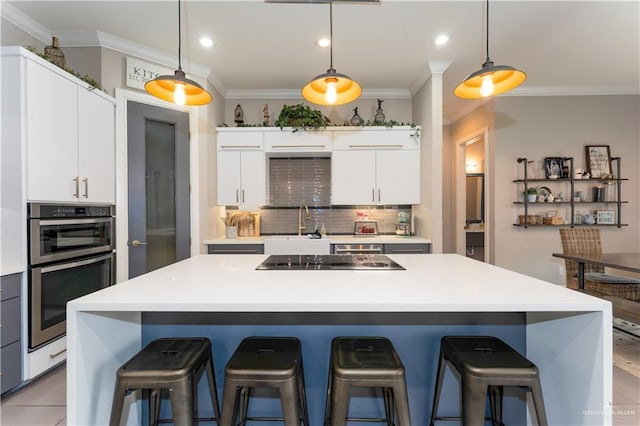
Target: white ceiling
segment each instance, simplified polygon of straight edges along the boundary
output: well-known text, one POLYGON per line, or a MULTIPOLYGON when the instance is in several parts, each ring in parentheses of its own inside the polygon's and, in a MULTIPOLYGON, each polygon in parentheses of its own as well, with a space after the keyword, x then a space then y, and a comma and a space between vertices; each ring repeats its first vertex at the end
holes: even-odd
MULTIPOLYGON (((512 95, 617 94, 640 93, 640 0, 614 1, 571 1, 491 0, 490 5, 490 56, 496 65, 511 65, 527 72, 528 78, 512 95)), ((451 92, 456 84, 481 66, 485 58, 483 1, 415 1, 384 0, 379 4, 335 3, 333 14, 334 68, 358 81, 369 97, 397 94, 414 94, 431 74, 429 64, 433 61, 451 62, 444 75, 445 119, 452 119, 469 110, 472 101, 456 99, 451 92), (434 46, 433 39, 440 33, 449 34, 450 42, 444 47, 434 46)), ((329 49, 316 47, 318 37, 329 35, 329 4, 267 4, 259 0, 213 1, 182 0, 182 64, 187 72, 203 74, 226 96, 267 96, 290 91, 295 94, 314 76, 323 72, 329 67, 329 49), (198 40, 203 34, 212 37, 216 46, 207 49, 200 46, 198 40)), ((133 43, 148 52, 150 58, 164 55, 170 68, 177 68, 177 1, 38 1, 4 0, 59 38, 62 46, 86 45, 96 38, 96 31, 133 43)))

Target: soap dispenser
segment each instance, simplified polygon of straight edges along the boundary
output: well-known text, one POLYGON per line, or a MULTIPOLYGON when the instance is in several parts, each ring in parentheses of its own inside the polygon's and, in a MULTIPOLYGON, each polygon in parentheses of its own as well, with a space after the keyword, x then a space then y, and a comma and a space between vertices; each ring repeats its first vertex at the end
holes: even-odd
POLYGON ((326 229, 324 223, 321 223, 320 234, 322 236, 326 236, 326 229))

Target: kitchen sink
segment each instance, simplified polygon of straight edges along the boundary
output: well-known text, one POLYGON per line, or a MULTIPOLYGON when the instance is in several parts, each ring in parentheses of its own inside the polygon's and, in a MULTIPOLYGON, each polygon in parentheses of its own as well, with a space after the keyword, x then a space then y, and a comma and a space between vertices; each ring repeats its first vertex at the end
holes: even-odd
POLYGON ((264 254, 288 254, 309 255, 330 254, 330 240, 327 238, 317 239, 313 239, 307 236, 289 235, 282 235, 278 236, 264 237, 264 254))

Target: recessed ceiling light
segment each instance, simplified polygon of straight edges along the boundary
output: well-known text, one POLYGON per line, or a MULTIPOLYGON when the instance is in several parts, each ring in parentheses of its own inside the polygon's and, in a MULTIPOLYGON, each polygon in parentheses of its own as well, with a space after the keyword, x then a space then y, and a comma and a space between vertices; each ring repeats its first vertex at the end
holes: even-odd
POLYGON ((200 38, 200 44, 205 47, 211 47, 213 46, 213 42, 211 38, 205 36, 200 38))
POLYGON ((331 41, 327 38, 322 38, 317 41, 318 46, 323 47, 329 47, 331 43, 331 41))
POLYGON ((445 45, 448 42, 449 38, 447 35, 443 34, 439 35, 435 38, 434 43, 439 46, 445 45))

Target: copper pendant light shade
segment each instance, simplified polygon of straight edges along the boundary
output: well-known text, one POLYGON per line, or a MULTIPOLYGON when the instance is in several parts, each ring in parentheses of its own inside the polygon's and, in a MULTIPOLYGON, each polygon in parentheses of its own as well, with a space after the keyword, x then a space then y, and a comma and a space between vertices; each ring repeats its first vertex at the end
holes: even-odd
POLYGON ((508 65, 496 65, 489 59, 489 2, 487 0, 486 5, 486 59, 481 69, 472 73, 462 82, 455 88, 454 93, 458 97, 466 99, 479 99, 485 97, 502 94, 518 86, 527 79, 526 73, 508 65))
POLYGON ((162 75, 152 80, 148 81, 145 85, 145 90, 150 94, 162 100, 180 105, 197 106, 205 105, 211 102, 212 98, 211 94, 195 81, 187 78, 181 67, 181 19, 180 0, 178 0, 178 68, 173 75, 162 75))
POLYGON ((332 26, 332 1, 330 1, 330 66, 326 73, 321 74, 316 77, 302 89, 302 95, 309 102, 320 105, 339 105, 348 103, 357 99, 361 94, 362 90, 360 85, 345 74, 338 73, 333 67, 333 55, 332 51, 333 47, 332 26))

